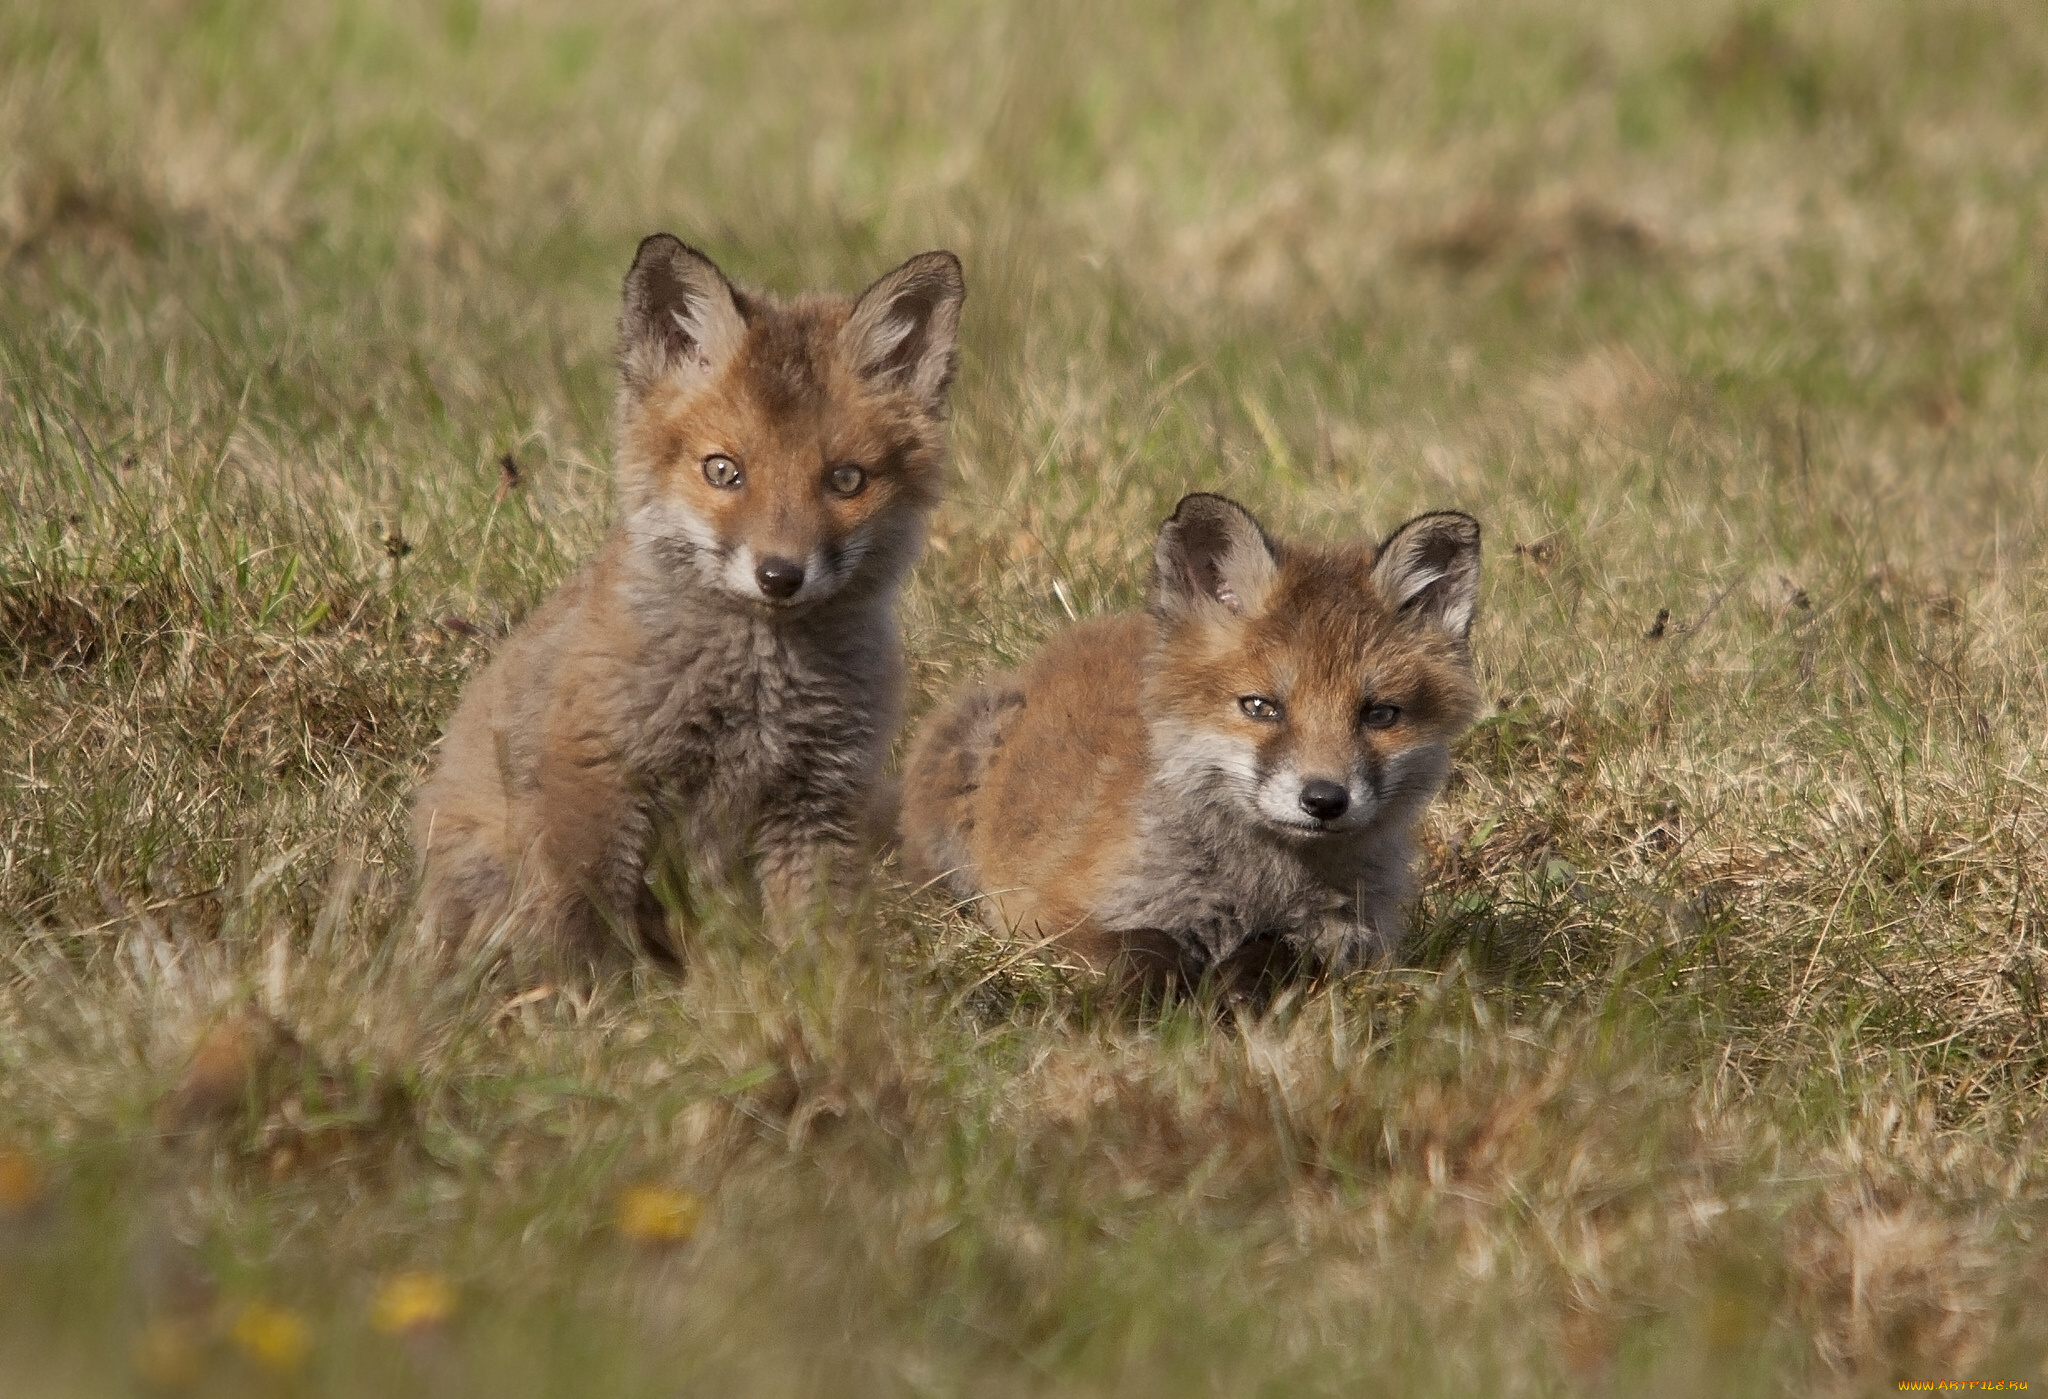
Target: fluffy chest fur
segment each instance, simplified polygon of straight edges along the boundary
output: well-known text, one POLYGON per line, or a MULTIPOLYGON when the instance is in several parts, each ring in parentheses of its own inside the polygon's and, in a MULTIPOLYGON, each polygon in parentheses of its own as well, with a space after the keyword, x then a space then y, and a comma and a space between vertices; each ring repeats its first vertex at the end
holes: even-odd
POLYGON ((652 599, 643 594, 634 600, 643 638, 628 681, 627 722, 619 726, 619 751, 659 805, 675 815, 683 806, 717 810, 724 825, 749 825, 766 799, 780 793, 833 790, 861 780, 872 770, 895 723, 901 675, 890 598, 856 598, 794 617, 723 604, 716 599, 652 599))
POLYGON ((1249 942, 1276 938, 1303 953, 1323 954, 1363 937, 1373 941, 1379 908, 1404 892, 1405 842, 1398 833, 1372 833, 1319 842, 1313 848, 1257 829, 1225 803, 1176 801, 1167 785, 1154 782, 1126 870, 1106 891, 1099 915, 1110 928, 1160 930, 1197 958, 1221 963, 1249 942))

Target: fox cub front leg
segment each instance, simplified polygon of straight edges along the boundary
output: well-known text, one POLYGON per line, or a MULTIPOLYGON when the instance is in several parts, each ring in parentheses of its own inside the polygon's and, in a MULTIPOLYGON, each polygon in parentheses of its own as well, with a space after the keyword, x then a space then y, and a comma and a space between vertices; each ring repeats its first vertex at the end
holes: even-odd
POLYGON ((755 840, 765 928, 772 940, 787 947, 804 930, 829 924, 843 913, 860 880, 860 838, 871 784, 862 775, 812 771, 782 783, 765 798, 755 840))
POLYGON ((1367 909, 1328 915, 1307 930, 1307 936, 1299 940, 1298 951, 1306 953, 1325 966, 1338 971, 1387 965, 1398 951, 1403 931, 1397 910, 1367 909))
POLYGON ((1418 893, 1412 866, 1418 856, 1413 839, 1407 832, 1387 832, 1365 852, 1355 856, 1342 877, 1344 888, 1330 911, 1295 940, 1297 952, 1305 952, 1331 969, 1344 970, 1389 964, 1398 953, 1406 931, 1406 910, 1418 893))
POLYGON ((618 951, 638 950, 651 912, 644 880, 650 822, 650 797, 604 735, 564 724, 557 718, 539 762, 535 841, 549 900, 570 942, 594 958, 618 951))

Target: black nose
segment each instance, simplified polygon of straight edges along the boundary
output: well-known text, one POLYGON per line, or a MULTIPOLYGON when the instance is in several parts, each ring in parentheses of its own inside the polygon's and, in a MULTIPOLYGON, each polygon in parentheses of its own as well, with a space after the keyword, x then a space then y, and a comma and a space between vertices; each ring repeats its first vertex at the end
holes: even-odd
POLYGON ((1343 815, 1349 804, 1348 792, 1344 786, 1327 780, 1314 780, 1304 784, 1299 798, 1301 807, 1310 815, 1320 820, 1333 820, 1343 815))
POLYGON ((802 564, 788 559, 772 557, 760 562, 755 573, 757 582, 764 594, 778 600, 785 600, 793 596, 804 583, 805 572, 802 564))

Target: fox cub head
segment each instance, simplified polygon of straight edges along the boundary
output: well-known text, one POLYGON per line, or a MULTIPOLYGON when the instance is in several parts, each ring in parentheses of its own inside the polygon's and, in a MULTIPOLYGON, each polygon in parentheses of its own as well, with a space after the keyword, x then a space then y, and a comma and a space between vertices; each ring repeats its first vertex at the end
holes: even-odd
POLYGON ((947 251, 915 256, 856 298, 817 295, 787 303, 734 286, 707 257, 668 234, 643 241, 624 283, 619 339, 618 471, 627 526, 635 541, 708 588, 762 608, 800 608, 832 596, 856 581, 893 585, 919 553, 924 515, 937 501, 943 472, 945 399, 953 376, 964 286, 959 261, 947 251))
POLYGON ((1164 776, 1193 801, 1225 803, 1282 836, 1309 842, 1410 822, 1436 793, 1449 772, 1449 744, 1475 717, 1480 703, 1468 647, 1479 570, 1480 526, 1469 515, 1444 511, 1411 519, 1381 545, 1322 550, 1275 542, 1243 508, 1216 495, 1185 497, 1159 533, 1149 605, 1158 635, 1146 696, 1154 756, 1164 776))

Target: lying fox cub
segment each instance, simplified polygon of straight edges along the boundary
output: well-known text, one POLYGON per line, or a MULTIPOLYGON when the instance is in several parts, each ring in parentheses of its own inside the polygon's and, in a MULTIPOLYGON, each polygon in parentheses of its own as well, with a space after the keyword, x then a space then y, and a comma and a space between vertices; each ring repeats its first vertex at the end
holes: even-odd
POLYGON ((1139 980, 1191 979, 1277 954, 1339 968, 1391 955, 1403 935, 1403 909, 1413 893, 1414 825, 1449 773, 1449 743, 1474 720, 1480 703, 1468 647, 1479 568, 1480 527, 1469 515, 1444 511, 1412 519, 1380 546, 1319 549, 1274 541, 1242 507, 1212 494, 1186 496, 1159 532, 1147 614, 1088 621, 1057 638, 1023 671, 968 686, 921 727, 907 763, 900 810, 904 854, 913 877, 944 880, 999 930, 1049 942, 1094 968, 1139 980))
POLYGON ((645 882, 651 856, 679 850, 720 870, 755 858, 771 927, 807 912, 826 878, 845 875, 880 765, 897 729, 904 671, 895 616, 897 591, 922 550, 924 522, 943 484, 945 398, 953 376, 963 284, 958 260, 943 251, 915 257, 855 298, 818 296, 787 302, 733 286, 706 257, 666 234, 644 240, 623 286, 616 453, 621 515, 595 558, 527 621, 465 693, 413 809, 426 910, 444 935, 512 915, 547 947, 594 959, 612 946, 647 939, 664 948, 662 913, 645 882))

